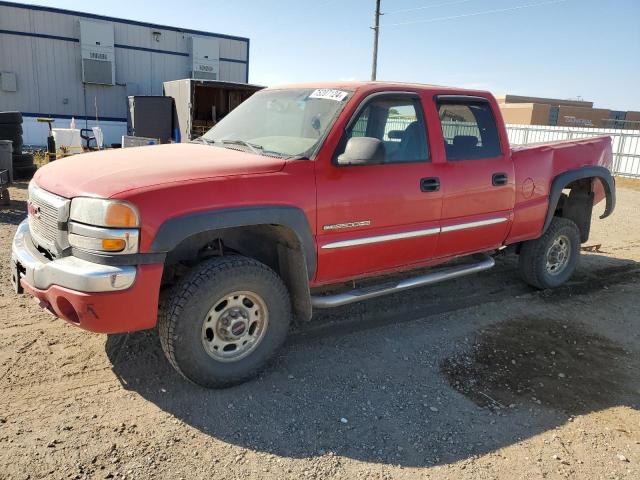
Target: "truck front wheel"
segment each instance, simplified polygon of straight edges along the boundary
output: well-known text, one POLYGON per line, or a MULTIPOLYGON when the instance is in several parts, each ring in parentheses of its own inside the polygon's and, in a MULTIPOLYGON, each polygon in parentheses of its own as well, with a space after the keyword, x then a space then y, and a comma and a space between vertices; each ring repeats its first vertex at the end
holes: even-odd
POLYGON ((537 288, 544 289, 558 287, 569 279, 577 266, 580 252, 580 233, 576 223, 566 218, 554 217, 548 229, 540 238, 523 243, 520 251, 519 264, 520 273, 525 282, 537 288))
POLYGON ((280 277, 267 266, 253 259, 239 256, 214 257, 199 264, 174 287, 160 311, 158 329, 162 347, 169 361, 179 373, 189 380, 204 387, 220 388, 238 384, 256 375, 283 344, 289 329, 291 310, 289 295, 280 277))

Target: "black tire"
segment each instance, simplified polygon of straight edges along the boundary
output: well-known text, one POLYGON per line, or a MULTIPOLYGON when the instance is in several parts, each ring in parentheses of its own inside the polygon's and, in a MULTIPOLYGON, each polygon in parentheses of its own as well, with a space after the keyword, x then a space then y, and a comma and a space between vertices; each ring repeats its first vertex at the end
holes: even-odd
POLYGON ((13 162, 14 168, 17 167, 24 167, 28 166, 33 165, 33 155, 31 154, 23 154, 19 153, 21 154, 13 154, 12 160, 13 162))
POLYGON ((22 125, 18 124, 0 124, 0 139, 11 139, 15 138, 22 137, 23 131, 22 125))
POLYGON ((0 112, 0 124, 20 124, 23 122, 22 113, 15 111, 9 111, 7 112, 0 112))
POLYGON ((164 300, 159 312, 158 331, 162 347, 169 361, 182 376, 196 384, 209 388, 224 388, 244 382, 258 374, 283 344, 289 329, 291 318, 291 307, 288 291, 279 276, 267 266, 253 259, 240 256, 226 256, 208 259, 199 264, 172 289, 164 300), (231 361, 219 361, 205 349, 205 323, 213 313, 212 309, 225 302, 225 296, 241 291, 254 293, 259 296, 266 306, 266 323, 263 336, 244 357, 231 361))
POLYGON ((32 164, 33 165, 22 166, 18 166, 14 167, 13 171, 13 175, 14 179, 25 180, 31 179, 37 170, 37 166, 32 164))
MULTIPOLYGON (((566 218, 554 217, 548 229, 540 238, 522 243, 519 258, 519 269, 522 277, 525 282, 539 289, 555 288, 563 284, 570 278, 578 264, 580 253, 580 233, 576 223, 566 218), (568 243, 565 261, 561 262, 562 267, 557 267, 554 274, 553 266, 549 267, 547 262, 552 247, 556 241, 568 243)), ((556 263, 552 261, 552 266, 556 263)))

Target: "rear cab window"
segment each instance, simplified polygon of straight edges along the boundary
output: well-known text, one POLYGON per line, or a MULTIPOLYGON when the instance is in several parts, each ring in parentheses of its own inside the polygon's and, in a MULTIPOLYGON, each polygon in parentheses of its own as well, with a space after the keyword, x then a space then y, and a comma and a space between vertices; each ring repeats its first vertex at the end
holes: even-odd
POLYGON ((496 123, 489 101, 481 97, 459 96, 437 96, 436 101, 443 137, 447 161, 477 160, 501 156, 500 140, 496 123))

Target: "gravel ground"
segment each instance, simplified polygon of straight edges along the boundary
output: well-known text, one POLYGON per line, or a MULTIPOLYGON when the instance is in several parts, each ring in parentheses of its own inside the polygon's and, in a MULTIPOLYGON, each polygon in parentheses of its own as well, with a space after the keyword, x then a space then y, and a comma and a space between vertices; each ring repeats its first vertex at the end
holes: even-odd
POLYGON ((16 225, 25 215, 26 183, 12 189, 13 206, 0 212, 0 478, 252 478, 437 479, 640 478, 640 323, 640 219, 637 214, 640 190, 619 188, 617 212, 610 219, 594 221, 590 245, 572 282, 558 290, 536 292, 519 281, 514 257, 501 256, 494 270, 459 280, 318 314, 312 323, 295 328, 282 353, 259 379, 228 390, 208 391, 184 382, 165 361, 154 332, 107 336, 86 333, 42 312, 29 297, 13 294, 8 279, 10 244, 16 225))

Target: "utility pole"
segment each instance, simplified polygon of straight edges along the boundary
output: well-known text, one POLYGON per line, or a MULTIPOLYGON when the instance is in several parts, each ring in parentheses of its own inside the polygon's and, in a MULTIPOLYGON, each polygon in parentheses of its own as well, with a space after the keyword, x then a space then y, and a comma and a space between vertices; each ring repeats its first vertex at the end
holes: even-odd
POLYGON ((376 6, 374 18, 374 26, 370 28, 372 28, 374 36, 373 43, 373 52, 372 67, 371 80, 376 81, 377 69, 378 39, 379 35, 379 19, 381 14, 380 11, 380 6, 381 0, 376 0, 376 6))

